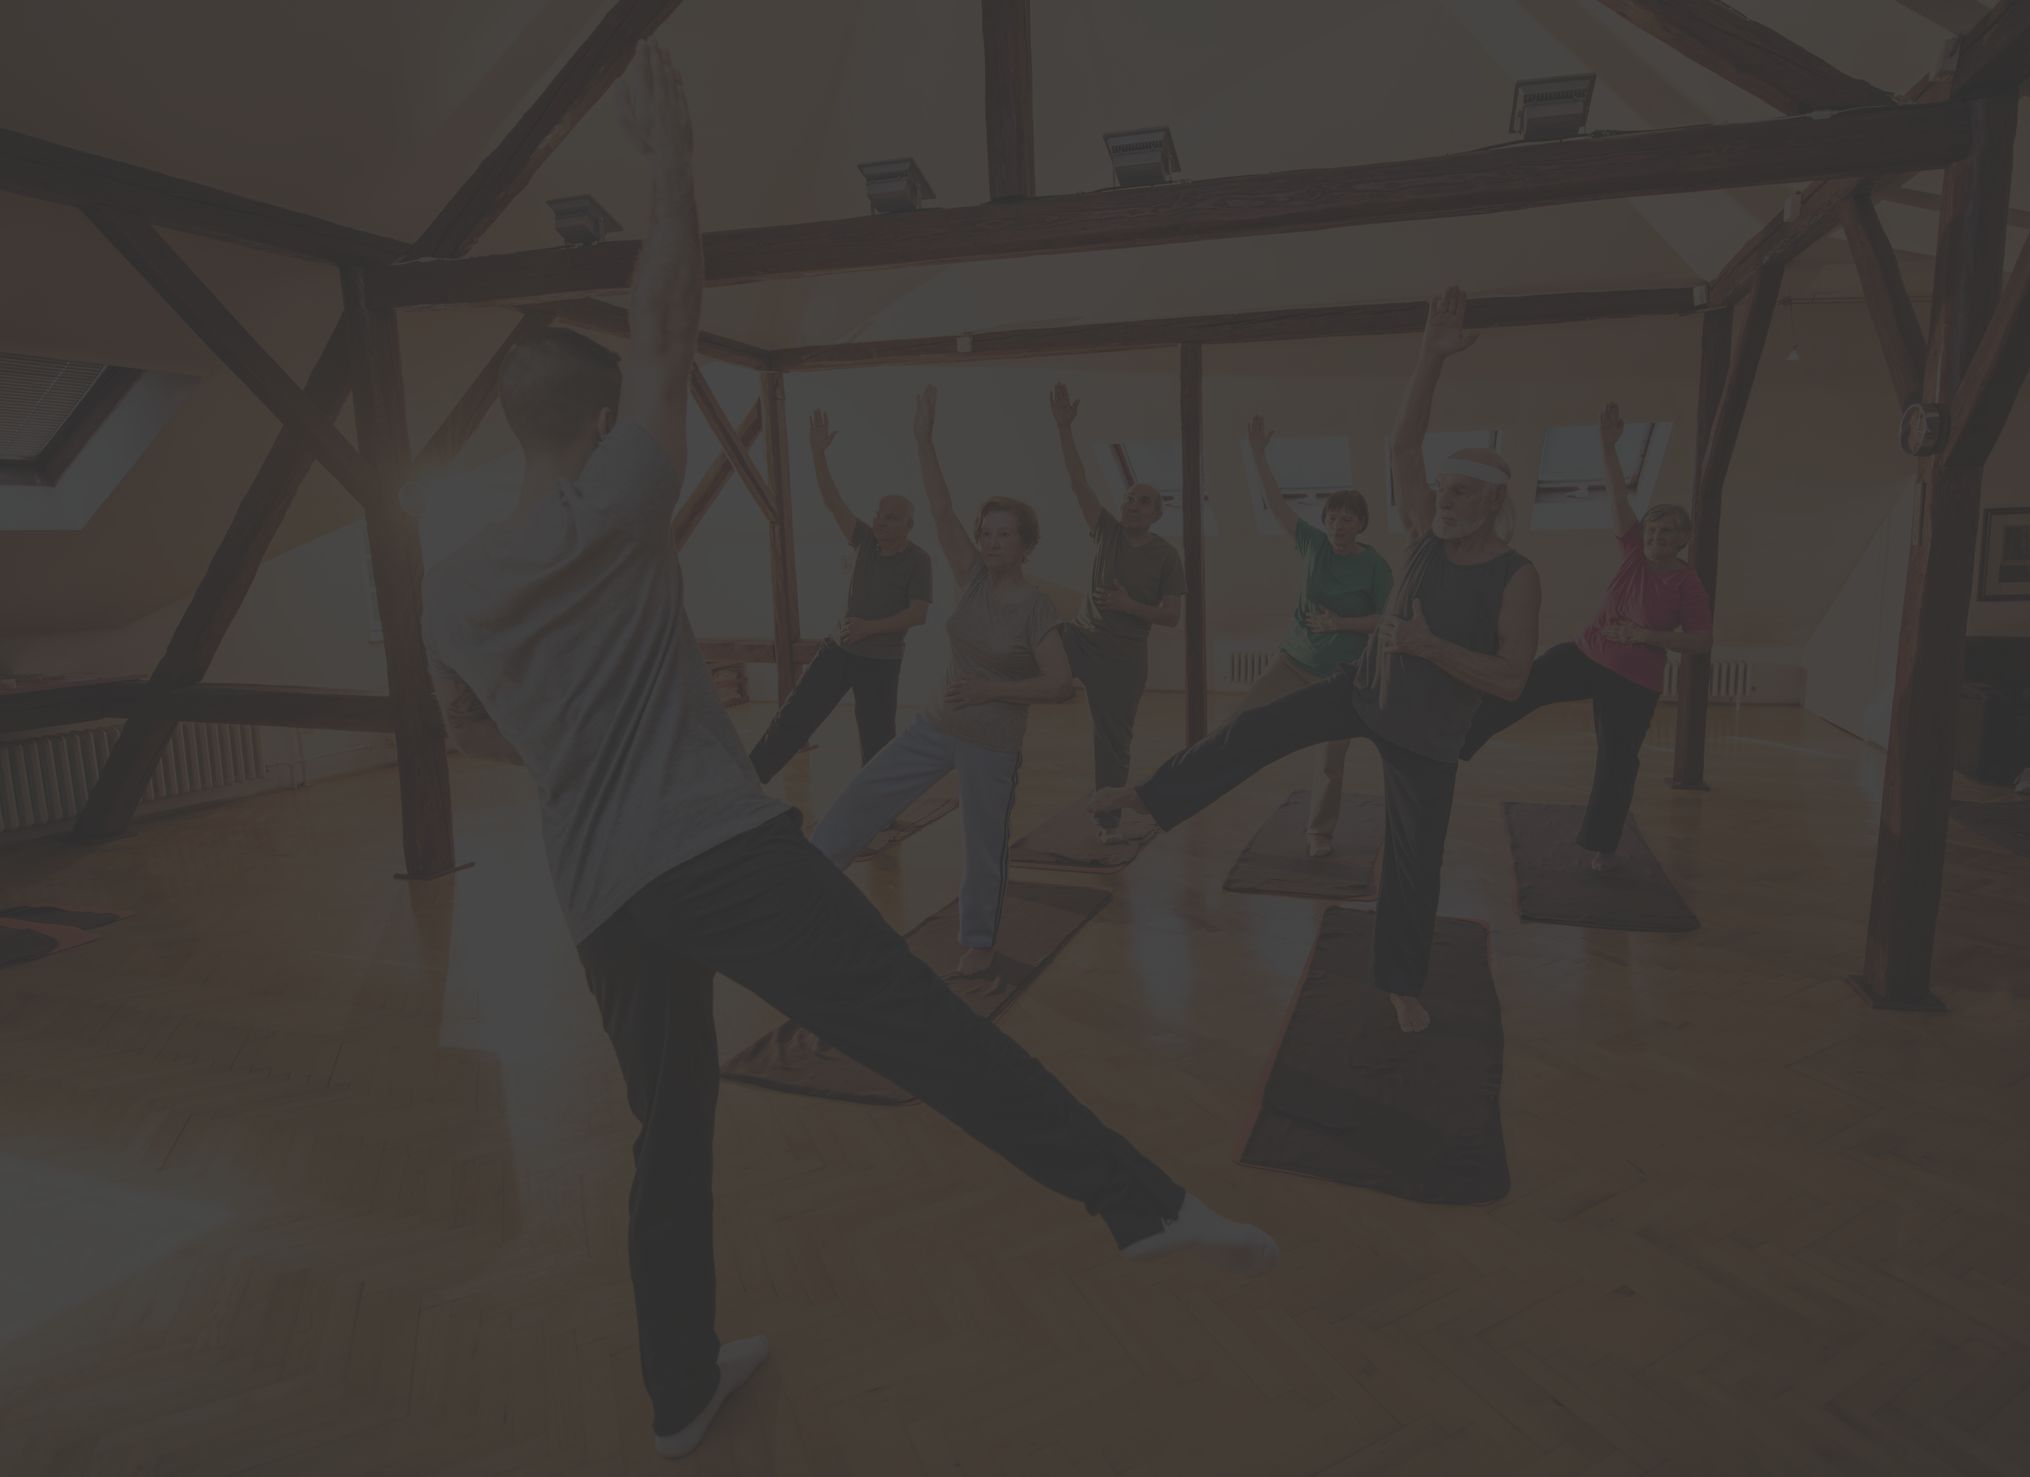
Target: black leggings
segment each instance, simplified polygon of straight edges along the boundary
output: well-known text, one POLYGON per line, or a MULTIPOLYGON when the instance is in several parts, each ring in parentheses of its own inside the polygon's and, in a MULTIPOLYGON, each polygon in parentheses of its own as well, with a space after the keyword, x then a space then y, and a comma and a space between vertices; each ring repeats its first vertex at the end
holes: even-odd
POLYGON ((1492 737, 1543 705, 1591 699, 1598 752, 1592 786, 1577 842, 1584 850, 1611 854, 1618 849, 1633 798, 1642 747, 1660 694, 1624 677, 1592 659, 1571 642, 1548 649, 1535 661, 1521 697, 1511 701, 1484 700, 1462 748, 1462 759, 1470 759, 1492 737))
POLYGON ((1160 1230, 1183 1203, 1184 1191, 1080 1102, 1033 1057, 963 1001, 910 950, 853 882, 804 838, 798 813, 791 811, 680 865, 648 884, 579 947, 638 1124, 628 1234, 643 1378, 652 1398, 657 1434, 678 1431, 706 1407, 718 1383, 712 1197, 712 1136, 719 1077, 711 985, 716 972, 740 984, 841 1052, 911 1093, 1032 1179, 1100 1216, 1123 1248, 1160 1230))
POLYGON ((1352 706, 1353 668, 1346 667, 1335 677, 1234 716, 1224 726, 1165 762, 1137 791, 1158 824, 1168 830, 1186 820, 1266 766, 1298 750, 1330 741, 1366 738, 1374 743, 1383 763, 1386 822, 1373 963, 1374 984, 1392 994, 1419 995, 1428 970, 1438 906, 1441 865, 1453 798, 1457 764, 1427 757, 1378 736, 1352 706))
POLYGON ((852 691, 863 766, 895 737, 901 660, 858 656, 832 641, 826 641, 751 752, 750 759, 761 782, 767 783, 797 754, 848 691, 852 691))

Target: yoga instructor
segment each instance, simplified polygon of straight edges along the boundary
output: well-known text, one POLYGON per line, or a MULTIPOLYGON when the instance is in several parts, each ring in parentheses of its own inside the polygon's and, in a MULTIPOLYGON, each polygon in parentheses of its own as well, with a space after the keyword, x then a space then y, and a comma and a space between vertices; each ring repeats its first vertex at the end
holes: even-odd
POLYGON ((1431 300, 1422 348, 1391 442, 1392 471, 1413 541, 1381 625, 1358 662, 1325 681, 1236 716, 1219 730, 1173 757, 1137 788, 1098 792, 1089 804, 1094 811, 1126 807, 1144 810, 1163 828, 1172 829, 1269 764, 1301 748, 1338 739, 1366 738, 1375 744, 1383 764, 1386 823, 1372 981, 1389 995, 1402 1031, 1423 1031, 1431 1022, 1422 994, 1435 931, 1440 874, 1461 745, 1483 696, 1513 699, 1522 693, 1536 648, 1541 591, 1536 568, 1508 545, 1510 468, 1494 450, 1464 449, 1428 470, 1422 450, 1437 386, 1447 360, 1471 347, 1479 335, 1464 328, 1465 298, 1455 287, 1431 300))

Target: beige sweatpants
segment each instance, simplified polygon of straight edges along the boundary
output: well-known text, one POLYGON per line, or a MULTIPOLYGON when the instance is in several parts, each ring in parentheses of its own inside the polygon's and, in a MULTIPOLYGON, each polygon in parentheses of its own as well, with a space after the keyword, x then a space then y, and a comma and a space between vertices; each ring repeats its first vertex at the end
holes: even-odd
MULTIPOLYGON (((1337 740, 1317 746, 1310 785, 1311 807, 1306 829, 1309 834, 1325 837, 1333 836, 1340 811, 1343 780, 1349 741, 1337 740)), ((1303 669, 1282 652, 1248 690, 1233 711, 1238 714, 1326 680, 1303 669)))

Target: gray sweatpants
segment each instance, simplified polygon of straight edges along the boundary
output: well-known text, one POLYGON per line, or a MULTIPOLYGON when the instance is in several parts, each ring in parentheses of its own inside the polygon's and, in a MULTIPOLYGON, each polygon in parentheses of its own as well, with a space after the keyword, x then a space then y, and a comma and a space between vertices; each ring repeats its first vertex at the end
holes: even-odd
POLYGON ((904 809, 955 768, 959 777, 964 856, 960 893, 960 944, 967 949, 992 949, 998 932, 1007 877, 1011 818, 1021 754, 987 748, 954 739, 921 715, 860 770, 819 822, 810 840, 832 863, 842 869, 851 864, 866 844, 904 809))
MULTIPOLYGON (((1095 790, 1125 785, 1130 771, 1132 741, 1136 715, 1147 682, 1148 662, 1146 641, 1125 654, 1079 627, 1067 624, 1058 628, 1072 673, 1084 685, 1091 721, 1094 758, 1095 790)), ((1119 811, 1095 815, 1097 824, 1108 828, 1119 824, 1119 811)))
MULTIPOLYGON (((1341 807, 1344 776, 1349 740, 1330 740, 1315 747, 1310 784, 1310 808, 1306 833, 1328 839, 1334 834, 1341 807)), ((1237 713, 1260 708, 1280 698, 1328 680, 1299 667, 1287 654, 1281 652, 1243 696, 1232 712, 1237 713)))

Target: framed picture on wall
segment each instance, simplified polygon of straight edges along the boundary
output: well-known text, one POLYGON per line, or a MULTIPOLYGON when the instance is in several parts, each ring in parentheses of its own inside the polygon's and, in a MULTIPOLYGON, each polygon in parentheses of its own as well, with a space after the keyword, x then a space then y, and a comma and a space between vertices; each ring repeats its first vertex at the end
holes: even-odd
POLYGON ((1983 601, 2010 600, 2030 600, 2030 507, 1987 508, 1984 515, 1978 598, 1983 601))

